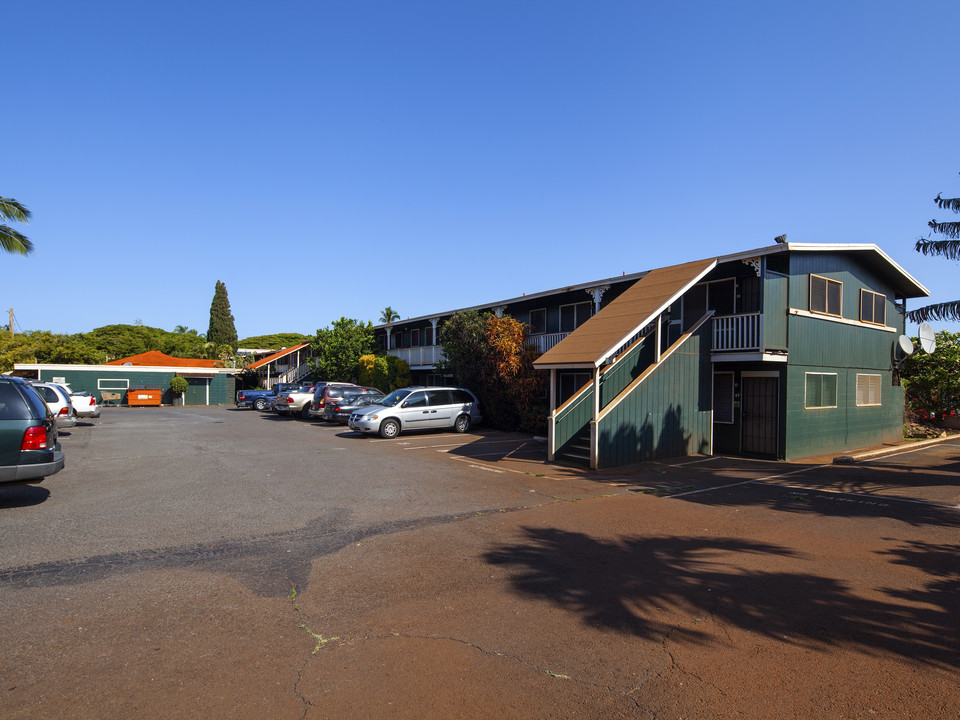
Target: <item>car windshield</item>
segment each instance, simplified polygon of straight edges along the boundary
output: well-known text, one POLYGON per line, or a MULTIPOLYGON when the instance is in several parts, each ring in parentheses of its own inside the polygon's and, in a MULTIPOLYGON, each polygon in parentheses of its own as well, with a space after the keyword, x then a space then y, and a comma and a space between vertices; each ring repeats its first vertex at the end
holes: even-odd
POLYGON ((380 400, 378 404, 386 407, 393 407, 397 405, 409 395, 412 391, 408 389, 399 389, 391 393, 381 400, 380 400))

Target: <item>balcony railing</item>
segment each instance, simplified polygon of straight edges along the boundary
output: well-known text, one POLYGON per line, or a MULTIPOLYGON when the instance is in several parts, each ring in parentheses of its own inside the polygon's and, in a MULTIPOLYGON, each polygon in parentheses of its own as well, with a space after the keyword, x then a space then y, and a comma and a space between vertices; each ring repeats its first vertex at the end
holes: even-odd
POLYGON ((442 348, 438 345, 425 346, 402 348, 393 348, 387 352, 407 362, 410 367, 423 366, 434 366, 440 361, 442 354, 442 348))
POLYGON ((534 346, 540 353, 544 353, 556 345, 570 333, 564 332, 556 333, 532 335, 528 336, 528 343, 534 346))
POLYGON ((730 351, 761 350, 762 318, 760 313, 752 313, 717 317, 713 319, 713 351, 730 351))

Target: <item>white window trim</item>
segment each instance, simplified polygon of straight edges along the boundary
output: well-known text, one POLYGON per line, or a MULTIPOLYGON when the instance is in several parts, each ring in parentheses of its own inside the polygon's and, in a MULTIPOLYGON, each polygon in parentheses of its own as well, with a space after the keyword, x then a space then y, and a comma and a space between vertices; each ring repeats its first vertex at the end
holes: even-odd
POLYGON ((98 378, 97 383, 97 389, 100 390, 112 391, 121 390, 129 390, 129 379, 123 378, 98 378), (102 386, 104 382, 109 383, 122 383, 122 385, 107 387, 102 386))
MULTIPOLYGON (((874 373, 857 373, 856 402, 856 407, 877 407, 882 406, 882 389, 883 385, 882 380, 882 375, 874 373), (878 400, 876 403, 860 402, 860 378, 877 378, 877 384, 878 400)), ((869 396, 869 380, 868 383, 865 394, 869 396)))
MULTIPOLYGON (((838 377, 838 373, 816 372, 804 372, 804 410, 811 410, 835 409, 839 406, 836 404, 832 405, 808 406, 807 401, 807 375, 830 376, 838 377)), ((837 380, 837 385, 835 395, 838 402, 839 398, 839 383, 837 380)))

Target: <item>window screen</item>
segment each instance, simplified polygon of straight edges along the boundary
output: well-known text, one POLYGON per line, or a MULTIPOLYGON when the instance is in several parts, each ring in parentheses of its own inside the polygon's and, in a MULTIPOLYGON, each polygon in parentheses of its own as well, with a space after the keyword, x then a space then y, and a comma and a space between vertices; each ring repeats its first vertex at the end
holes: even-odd
POLYGON ((809 409, 837 407, 837 374, 805 373, 805 408, 809 409))
POLYGON ((840 282, 819 276, 810 275, 810 312, 841 316, 842 286, 840 282))
POLYGON ((862 322, 885 325, 886 296, 882 294, 873 292, 868 290, 861 290, 861 301, 860 318, 862 322))

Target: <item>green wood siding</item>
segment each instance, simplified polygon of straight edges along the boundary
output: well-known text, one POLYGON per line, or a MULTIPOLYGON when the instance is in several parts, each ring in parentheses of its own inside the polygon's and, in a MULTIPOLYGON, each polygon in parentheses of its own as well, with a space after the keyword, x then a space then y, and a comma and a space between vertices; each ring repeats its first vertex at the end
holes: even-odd
POLYGON ((762 314, 763 326, 762 344, 765 350, 785 351, 788 347, 787 342, 787 305, 789 281, 786 276, 767 272, 763 279, 763 310, 762 314))
MULTIPOLYGON (((174 371, 138 372, 131 372, 123 366, 105 366, 101 368, 85 369, 41 369, 38 374, 40 380, 51 381, 54 377, 61 378, 75 391, 89 391, 97 397, 98 401, 102 400, 101 389, 97 385, 121 386, 126 380, 129 388, 142 387, 163 389, 162 403, 171 404, 173 399, 169 389, 170 380, 176 375, 174 371)), ((235 404, 235 376, 224 374, 215 374, 210 381, 210 405, 235 404)), ((206 398, 205 380, 190 380, 192 391, 194 383, 198 384, 202 393, 193 397, 188 390, 187 404, 205 404, 206 398), (190 401, 195 397, 195 403, 190 401)), ((126 392, 124 391, 122 402, 126 403, 126 392)))
POLYGON ((560 413, 556 417, 554 429, 554 446, 557 452, 561 452, 589 423, 592 419, 593 413, 593 386, 591 385, 583 394, 578 397, 560 413))
POLYGON ((629 395, 604 417, 599 426, 599 467, 614 467, 649 459, 711 452, 711 365, 709 361, 710 324, 706 323, 629 395))
MULTIPOLYGON (((816 274, 842 283, 842 317, 852 320, 860 320, 860 290, 865 289, 886 295, 886 325, 894 327, 901 327, 901 319, 894 303, 895 295, 893 288, 857 262, 855 258, 838 253, 814 253, 800 252, 791 254, 791 279, 789 291, 789 300, 791 309, 809 310, 809 274, 816 274)), ((791 335, 791 353, 793 349, 794 339, 791 335)))
POLYGON ((601 375, 601 409, 605 407, 648 367, 653 363, 654 359, 656 340, 655 330, 628 352, 625 357, 609 370, 601 375))
POLYGON ((892 371, 873 368, 828 368, 817 365, 803 366, 790 363, 787 371, 786 424, 786 460, 792 460, 817 455, 856 450, 902 439, 903 401, 902 387, 892 385, 892 371), (806 372, 837 372, 837 408, 808 409, 804 408, 806 372), (858 407, 856 403, 857 373, 881 374, 881 405, 858 407))

